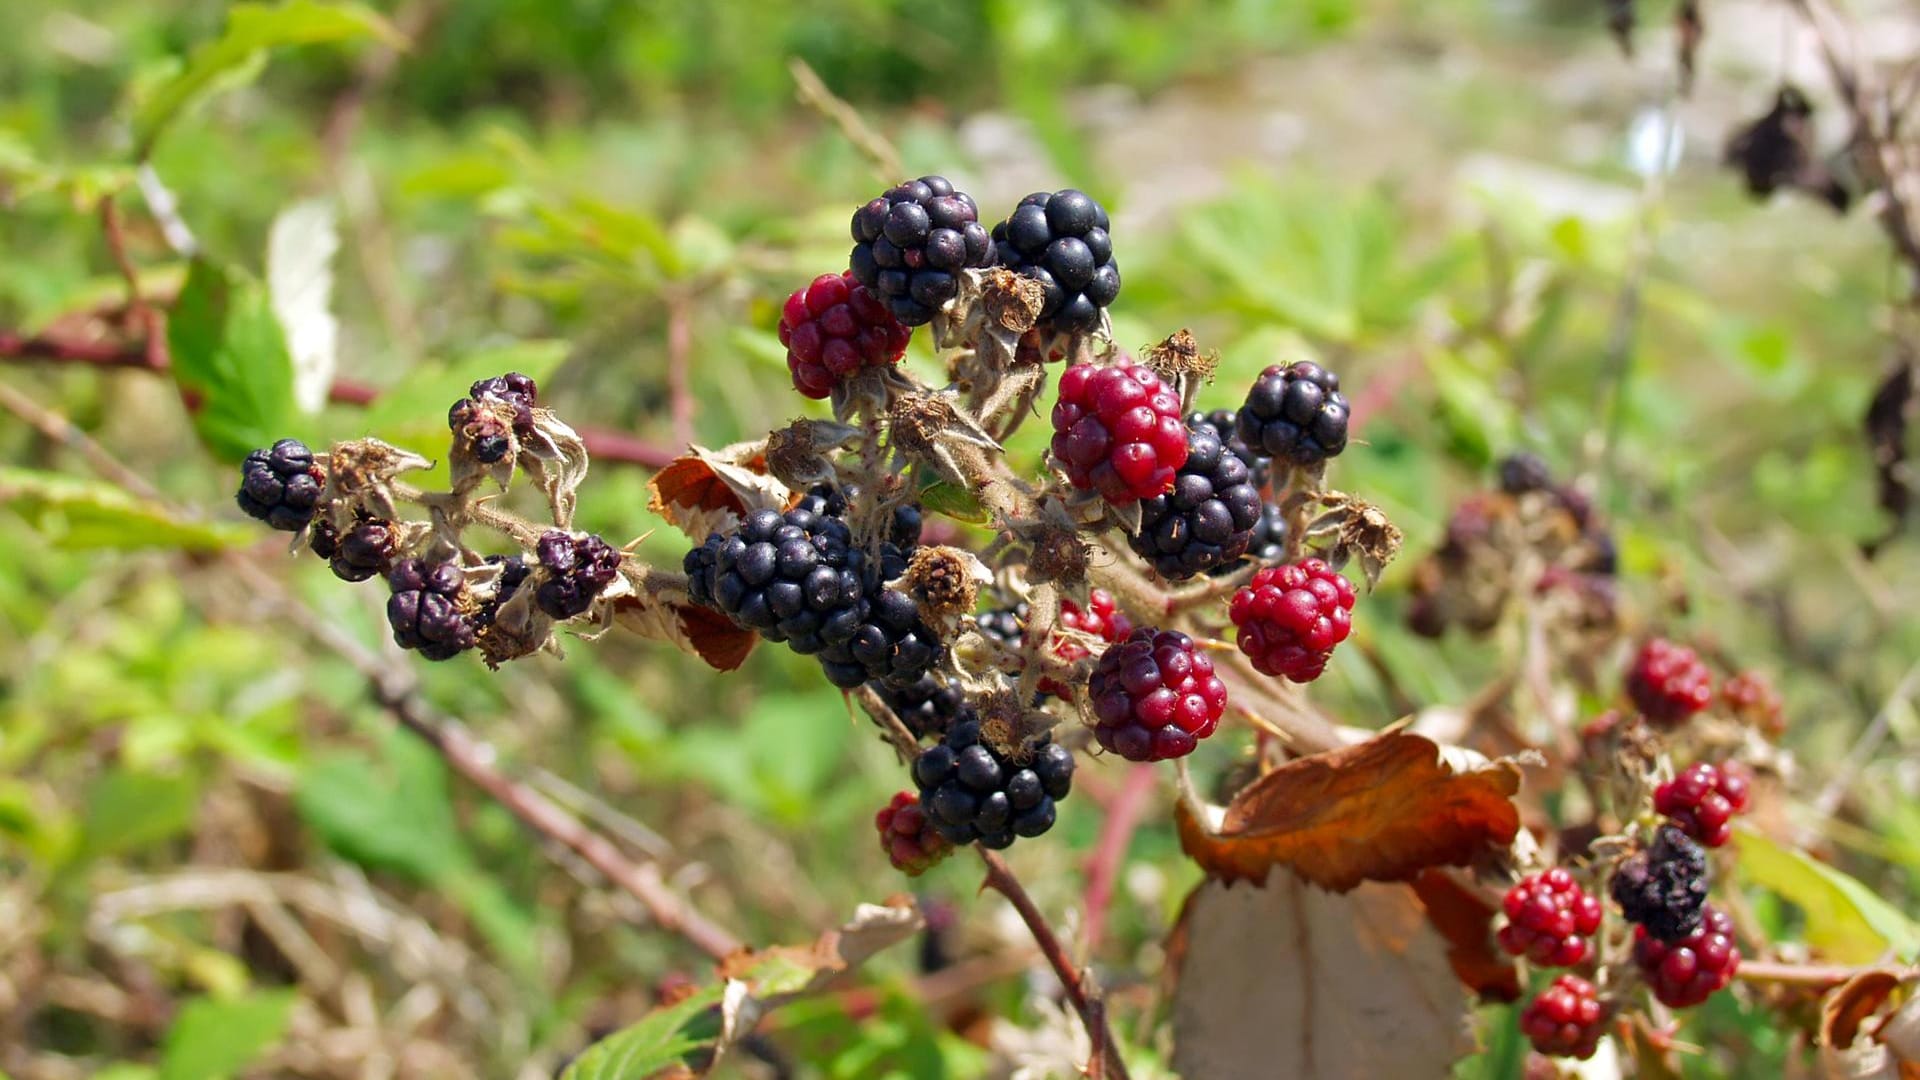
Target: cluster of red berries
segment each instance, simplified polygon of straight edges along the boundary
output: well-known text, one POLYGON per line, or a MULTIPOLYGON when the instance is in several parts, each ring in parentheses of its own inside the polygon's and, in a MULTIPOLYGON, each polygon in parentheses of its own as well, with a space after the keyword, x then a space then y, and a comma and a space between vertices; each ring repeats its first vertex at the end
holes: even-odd
POLYGON ((1592 983, 1576 975, 1565 974, 1556 978, 1549 988, 1534 998, 1522 1012, 1519 1025, 1536 1050, 1543 1054, 1586 1060, 1594 1055, 1605 1026, 1606 1012, 1592 983))
POLYGON ((820 275, 807 287, 793 292, 784 304, 778 326, 779 341, 788 349, 787 360, 794 387, 805 397, 826 399, 839 381, 858 372, 863 367, 883 367, 900 361, 911 337, 911 329, 900 322, 876 296, 849 273, 820 275))
POLYGON ((1598 899, 1581 888, 1567 870, 1558 867, 1524 879, 1507 893, 1502 904, 1508 923, 1498 933, 1499 944, 1511 955, 1527 957, 1533 963, 1548 967, 1573 967, 1583 962, 1590 954, 1588 939, 1597 932, 1604 912, 1598 899))
POLYGON ((1129 760, 1144 762, 1184 757, 1214 731, 1224 711, 1227 695, 1224 683, 1215 675, 1211 660, 1183 633, 1142 628, 1101 656, 1087 687, 1097 722, 1094 733, 1101 746, 1129 760))
POLYGON ((1632 663, 1626 678, 1626 691, 1637 709, 1652 723, 1667 728, 1678 726, 1706 708, 1713 700, 1713 684, 1711 672, 1692 649, 1655 637, 1644 644, 1632 663))
POLYGON ((1238 645, 1259 672, 1304 684, 1320 677, 1335 647, 1349 636, 1356 591, 1348 580, 1320 559, 1308 558, 1292 564, 1262 569, 1232 597, 1228 615, 1238 630, 1238 645))
MULTIPOLYGON (((1091 635, 1109 644, 1123 641, 1134 632, 1132 621, 1124 612, 1119 610, 1112 595, 1104 589, 1092 589, 1089 595, 1088 604, 1084 609, 1069 599, 1063 599, 1057 622, 1059 628, 1091 635)), ((1084 644, 1065 638, 1059 638, 1052 645, 1053 656, 1063 663, 1075 663, 1092 654, 1084 644)), ((1065 697, 1071 692, 1056 680, 1042 679, 1039 684, 1040 691, 1065 697)))
POLYGON ((1731 982, 1742 956, 1734 941, 1732 919, 1724 912, 1709 904, 1704 907, 1698 928, 1677 940, 1662 940, 1643 925, 1635 927, 1634 960, 1657 1000, 1671 1007, 1682 1008, 1699 1004, 1731 982))
POLYGON ((953 845, 938 832, 922 807, 918 796, 913 792, 900 791, 876 815, 875 822, 881 845, 893 866, 910 877, 917 877, 947 857, 953 851, 953 845))
POLYGON ((1660 784, 1654 792, 1654 809, 1705 847, 1721 847, 1731 836, 1731 817, 1748 809, 1750 780, 1745 768, 1733 762, 1716 765, 1700 761, 1689 767, 1672 780, 1660 784))

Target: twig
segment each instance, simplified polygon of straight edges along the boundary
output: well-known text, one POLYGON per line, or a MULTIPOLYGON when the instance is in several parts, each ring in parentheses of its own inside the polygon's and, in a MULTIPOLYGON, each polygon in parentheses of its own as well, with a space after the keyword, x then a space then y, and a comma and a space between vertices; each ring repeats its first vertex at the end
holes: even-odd
POLYGON ((694 416, 695 403, 690 384, 690 373, 692 346, 692 306, 690 298, 684 291, 673 289, 667 296, 668 319, 667 330, 667 347, 668 357, 667 380, 671 418, 676 442, 682 445, 691 444, 695 438, 694 416))
POLYGON ((80 454, 95 472, 140 498, 166 506, 167 502, 159 491, 145 478, 119 461, 101 445, 65 417, 48 409, 4 383, 0 383, 0 407, 16 415, 55 442, 80 454))
POLYGON ((1012 904, 1065 989, 1068 997, 1089 1033, 1097 1052, 1104 1047, 1107 1073, 1114 1080, 1127 1080, 1128 1073, 1105 1017, 1097 1002, 1098 989, 1089 977, 1075 967, 1046 919, 1005 861, 994 851, 975 845, 987 871, 984 887, 997 891, 1012 904))
POLYGON ((1736 978, 1749 982, 1804 986, 1818 990, 1824 990, 1841 985, 1862 974, 1879 969, 1877 965, 1854 967, 1839 965, 1800 965, 1773 961, 1743 960, 1736 970, 1736 978))
POLYGON ((1812 816, 1801 832, 1800 840, 1803 846, 1818 840, 1820 826, 1836 813, 1860 771, 1871 762, 1888 733, 1896 710, 1907 704, 1920 685, 1920 662, 1916 662, 1905 673, 1863 731, 1840 766, 1811 803, 1812 816))
POLYGON ((1134 764, 1128 770, 1119 792, 1107 807, 1100 834, 1086 868, 1087 880, 1084 899, 1085 953, 1090 957, 1096 954, 1102 938, 1118 872, 1155 786, 1157 772, 1148 764, 1134 764))
POLYGON ((904 170, 898 150, 885 138, 872 129, 852 106, 834 94, 803 59, 795 57, 789 60, 789 70, 795 81, 799 101, 834 124, 853 146, 869 158, 883 182, 894 183, 904 178, 904 170))

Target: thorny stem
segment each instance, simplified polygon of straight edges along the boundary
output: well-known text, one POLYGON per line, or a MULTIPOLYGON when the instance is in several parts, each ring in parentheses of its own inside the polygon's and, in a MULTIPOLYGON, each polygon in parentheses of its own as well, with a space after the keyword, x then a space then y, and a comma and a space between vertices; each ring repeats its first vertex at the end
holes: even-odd
POLYGON ((990 888, 1004 896, 1016 910, 1061 983, 1087 1030, 1097 1053, 1105 1051, 1105 1069, 1112 1080, 1127 1080, 1129 1075, 1098 999, 1099 990, 1090 976, 1075 967, 1046 919, 1011 869, 997 853, 976 844, 976 850, 986 868, 985 888, 990 888))
POLYGON ((919 754, 919 741, 872 687, 868 685, 863 685, 851 695, 886 736, 904 763, 910 767, 919 754))

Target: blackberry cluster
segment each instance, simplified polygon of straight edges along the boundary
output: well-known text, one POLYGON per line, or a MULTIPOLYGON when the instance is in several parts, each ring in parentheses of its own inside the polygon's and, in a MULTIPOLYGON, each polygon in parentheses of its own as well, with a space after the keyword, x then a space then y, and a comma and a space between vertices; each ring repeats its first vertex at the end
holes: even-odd
POLYGON ((1255 382, 1238 414, 1238 434, 1248 447, 1275 460, 1305 467, 1316 465, 1343 452, 1348 438, 1349 406, 1339 390, 1339 376, 1310 361, 1298 361, 1286 366, 1270 365, 1255 382))
MULTIPOLYGON (((890 568, 882 578, 895 577, 904 567, 906 558, 919 543, 924 525, 923 511, 916 503, 902 503, 894 507, 885 540, 899 550, 883 553, 889 560, 890 568), (892 565, 891 559, 898 555, 898 566, 892 565)), ((858 496, 858 488, 843 489, 822 483, 810 489, 796 505, 819 515, 836 518, 845 518, 852 499, 858 496)))
POLYGON ((1661 825, 1652 846, 1621 864, 1615 871, 1609 892, 1628 920, 1644 928, 1656 941, 1677 942, 1699 929, 1711 879, 1706 852, 1675 825, 1661 825))
POLYGON ((871 686, 917 738, 941 735, 969 709, 959 686, 938 675, 928 672, 912 683, 904 686, 890 686, 884 683, 876 683, 871 686))
POLYGON ((1672 780, 1658 785, 1654 794, 1654 808, 1692 838, 1707 847, 1719 848, 1731 838, 1731 817, 1746 810, 1749 801, 1750 781, 1744 768, 1732 761, 1721 766, 1700 762, 1689 767, 1672 780))
POLYGON ((468 397, 457 401, 449 410, 448 421, 450 430, 472 447, 475 457, 484 464, 492 464, 506 457, 513 444, 508 436, 509 432, 523 440, 533 435, 533 409, 537 403, 537 385, 531 377, 518 373, 507 374, 477 381, 470 386, 468 397), (509 429, 479 406, 484 401, 504 403, 515 409, 509 429))
POLYGON ((1287 551, 1288 528, 1284 508, 1277 503, 1267 502, 1263 504, 1261 518, 1256 524, 1250 538, 1246 558, 1257 563, 1272 563, 1284 558, 1287 551))
POLYGON ((1141 500, 1141 529, 1129 537, 1130 547, 1168 580, 1182 580, 1234 562, 1246 553, 1264 509, 1259 487, 1253 481, 1251 470, 1237 453, 1231 452, 1212 423, 1197 417, 1188 419, 1187 455, 1170 492, 1141 500))
POLYGON ((864 205, 853 215, 850 272, 859 283, 874 291, 899 321, 909 327, 927 323, 942 306, 957 295, 960 270, 994 265, 995 251, 987 230, 979 223, 976 202, 941 176, 927 176, 897 185, 864 205))
POLYGON ((979 842, 988 848, 1005 849, 1017 837, 1036 837, 1050 830, 1056 818, 1055 802, 1069 794, 1074 768, 1073 755, 1044 735, 1016 758, 1003 754, 982 740, 979 721, 969 720, 956 724, 939 743, 920 753, 912 769, 922 805, 928 809, 936 830, 952 844, 979 842))
POLYGON ((1633 956, 1655 998, 1670 1007, 1681 1008, 1697 1005, 1730 983, 1742 958, 1734 939, 1733 920, 1724 912, 1707 904, 1701 914, 1695 930, 1671 940, 1660 940, 1644 926, 1636 927, 1633 956))
POLYGON ((1350 634, 1355 592, 1349 581, 1319 558, 1308 558, 1292 564, 1262 569, 1231 598, 1228 616, 1238 629, 1237 644, 1259 672, 1303 683, 1319 678, 1335 647, 1350 634))
POLYGON ((236 502, 245 513, 281 531, 297 532, 311 521, 325 482, 324 472, 316 463, 310 449, 302 442, 291 438, 278 440, 271 448, 251 451, 243 461, 241 484, 236 494, 236 502))
POLYGON ((466 612, 468 597, 461 568, 453 562, 431 563, 412 557, 395 564, 387 578, 391 591, 387 606, 387 616, 396 642, 403 648, 419 650, 428 660, 446 660, 475 645, 477 628, 466 612))
POLYGON ((1267 458, 1251 449, 1238 435, 1238 411, 1228 408, 1220 408, 1205 412, 1194 411, 1186 418, 1190 428, 1202 423, 1210 427, 1229 451, 1246 465, 1249 473, 1249 483, 1264 491, 1270 479, 1271 470, 1267 458))
POLYGON ((1503 909, 1508 921, 1498 934, 1499 944, 1509 955, 1525 956, 1536 965, 1555 967, 1572 967, 1582 963, 1590 953, 1587 939, 1597 932, 1604 912, 1599 900, 1581 888, 1566 869, 1556 868, 1525 878, 1505 894, 1503 909))
POLYGON ((1712 675, 1692 649, 1658 638, 1647 641, 1634 660, 1625 682, 1628 695, 1639 710, 1650 722, 1663 727, 1677 726, 1706 708, 1713 699, 1712 675))
POLYGON ((867 287, 858 283, 850 273, 820 275, 807 287, 793 292, 784 304, 778 326, 779 341, 787 350, 787 362, 793 384, 802 395, 816 399, 827 398, 839 381, 866 367, 882 367, 900 362, 912 334, 867 287))
POLYGON ((1103 747, 1131 761, 1146 762, 1182 757, 1193 752, 1199 742, 1213 733, 1224 710, 1227 694, 1224 683, 1214 674, 1212 660, 1197 649, 1191 638, 1181 632, 1139 628, 1125 641, 1108 649, 1100 658, 1087 687, 1097 722, 1094 735, 1103 747))
POLYGON ((1182 419, 1179 396, 1153 370, 1124 359, 1112 366, 1072 365, 1061 375, 1058 399, 1052 411, 1052 455, 1075 488, 1098 491, 1110 503, 1121 506, 1169 492, 1188 453, 1188 431, 1182 419))
POLYGON ((992 609, 975 615, 975 624, 981 634, 1008 648, 1018 648, 1023 641, 1028 605, 1021 603, 1013 606, 992 609))
POLYGON ((1537 1052, 1551 1056, 1587 1059, 1594 1055, 1605 1028, 1606 1013, 1591 982, 1572 974, 1565 974, 1556 978, 1549 988, 1533 999, 1522 1012, 1518 1025, 1537 1052))
POLYGON ((363 582, 390 570, 400 540, 400 533, 391 521, 361 516, 344 535, 325 519, 315 521, 309 536, 309 546, 315 555, 328 560, 332 572, 343 581, 363 582))
POLYGON ((876 814, 875 822, 882 848, 895 868, 910 877, 919 876, 951 854, 954 846, 936 830, 915 794, 903 791, 896 794, 887 806, 876 814))
POLYGON ((535 603, 544 613, 557 620, 572 618, 588 610, 595 599, 618 575, 622 554, 595 534, 576 535, 562 530, 549 530, 538 539, 535 552, 541 566, 546 572, 535 593, 535 603))
POLYGON ((1118 264, 1113 256, 1109 216, 1097 201, 1075 188, 1051 193, 1033 193, 1022 199, 1015 211, 991 231, 1000 263, 1042 284, 1046 295, 1039 318, 1042 323, 1068 333, 1089 331, 1097 325, 1101 311, 1112 304, 1122 286, 1118 264))

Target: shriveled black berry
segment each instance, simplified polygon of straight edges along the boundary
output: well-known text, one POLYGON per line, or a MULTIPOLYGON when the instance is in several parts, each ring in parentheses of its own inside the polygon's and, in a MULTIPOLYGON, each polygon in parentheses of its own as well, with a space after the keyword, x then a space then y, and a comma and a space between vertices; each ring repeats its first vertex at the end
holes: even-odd
POLYGON ((873 688, 916 737, 937 736, 944 733, 954 722, 969 711, 966 701, 958 686, 941 676, 929 672, 908 686, 891 686, 883 682, 871 684, 873 688))
POLYGON ((582 614, 617 575, 621 559, 620 552, 594 534, 577 535, 561 530, 551 530, 541 536, 536 545, 536 556, 547 574, 535 592, 535 604, 556 621, 582 614))
POLYGON ((976 202, 941 176, 928 176, 897 185, 854 212, 851 229, 855 244, 850 256, 850 270, 856 280, 879 296, 900 322, 909 326, 923 325, 958 292, 960 270, 993 265, 995 252, 988 233, 979 222, 976 202))
POLYGON ((1554 484, 1554 477, 1547 463, 1537 455, 1527 452, 1516 452, 1500 460, 1498 470, 1501 489, 1509 495, 1518 495, 1551 489, 1554 484))
POLYGON ((489 555, 485 561, 502 567, 491 596, 484 600, 471 619, 477 628, 484 630, 495 622, 500 608, 512 599, 519 589, 532 574, 533 570, 524 557, 517 555, 509 556, 489 555))
POLYGON ((324 472, 316 463, 310 449, 302 442, 291 438, 279 440, 269 449, 254 450, 243 460, 241 482, 235 500, 244 512, 278 530, 297 532, 311 521, 324 485, 324 472))
POLYGON ((1268 367, 1255 382, 1237 416, 1237 433, 1252 451, 1298 466, 1312 466, 1337 455, 1345 448, 1348 437, 1349 408, 1336 375, 1308 360, 1268 367))
POLYGON ((1006 848, 1019 836, 1036 837, 1051 828, 1056 818, 1055 802, 1069 794, 1074 766, 1073 754, 1044 736, 1015 758, 1004 755, 982 740, 979 721, 970 717, 954 725, 940 742, 919 754, 912 771, 922 801, 937 831, 950 842, 960 844, 978 841, 988 848, 1006 848))
POLYGON ((1108 307, 1118 295, 1121 282, 1118 264, 1113 257, 1109 218, 1104 208, 1082 191, 1067 189, 1052 193, 1040 192, 1025 197, 1008 218, 994 227, 992 234, 1000 263, 1040 283, 1046 292, 1040 322, 1063 332, 1085 332, 1097 326, 1101 309, 1108 307))
POLYGON ((343 535, 328 521, 315 521, 309 537, 309 548, 317 555, 328 560, 332 572, 340 579, 351 582, 364 581, 388 572, 398 549, 401 531, 390 521, 362 516, 343 535))
POLYGON ((1630 922, 1643 926, 1650 936, 1670 943, 1685 938, 1699 929, 1710 883, 1710 871, 1706 852, 1682 830, 1672 825, 1661 825, 1650 848, 1619 864, 1608 891, 1630 922))
POLYGON ((476 627, 465 611, 465 582, 459 566, 452 562, 430 563, 416 558, 399 561, 387 575, 391 592, 386 613, 396 642, 404 648, 419 650, 428 660, 445 660, 475 645, 476 627))
POLYGON ((1162 576, 1178 581, 1236 561, 1246 552, 1263 509, 1262 497, 1244 460, 1229 450, 1213 424, 1198 416, 1188 419, 1188 453, 1170 492, 1141 501, 1141 526, 1128 540, 1134 551, 1151 562, 1162 576))

